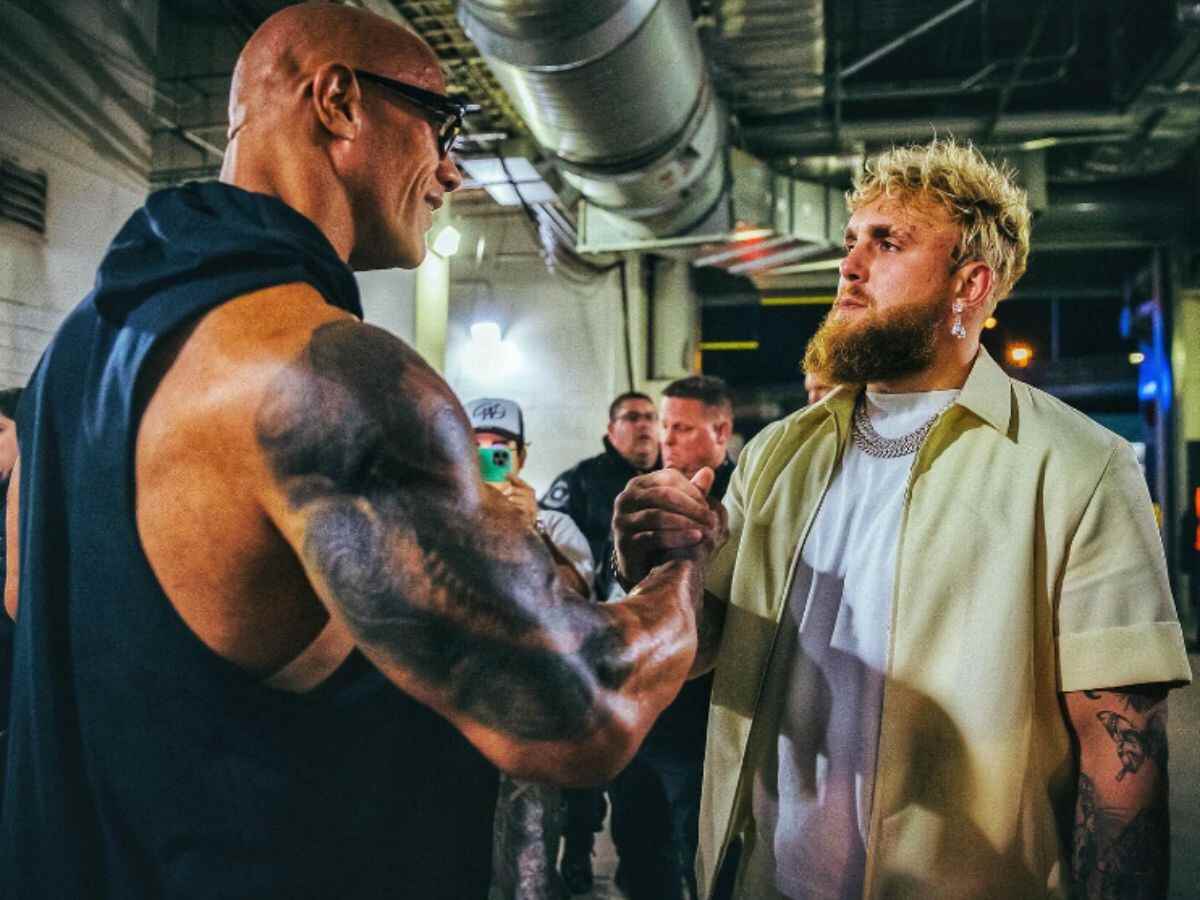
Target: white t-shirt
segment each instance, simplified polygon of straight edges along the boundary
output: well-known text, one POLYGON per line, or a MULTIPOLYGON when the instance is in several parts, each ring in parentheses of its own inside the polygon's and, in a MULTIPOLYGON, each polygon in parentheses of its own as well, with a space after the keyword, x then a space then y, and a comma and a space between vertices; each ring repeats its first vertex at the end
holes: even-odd
MULTIPOLYGON (((915 454, 888 460, 862 453, 851 439, 802 549, 768 672, 762 709, 776 740, 755 764, 752 797, 754 824, 739 878, 738 896, 760 900, 858 900, 862 895, 866 843, 872 796, 899 527, 907 481, 915 454)), ((867 394, 867 409, 875 429, 882 437, 893 438, 913 432, 957 397, 957 390, 906 394, 867 394)))

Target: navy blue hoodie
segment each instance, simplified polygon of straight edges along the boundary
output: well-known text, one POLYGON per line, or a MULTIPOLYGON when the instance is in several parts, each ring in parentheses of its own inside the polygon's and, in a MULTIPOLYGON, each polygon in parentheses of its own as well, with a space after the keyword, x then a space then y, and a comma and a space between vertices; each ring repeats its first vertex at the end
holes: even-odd
POLYGON ((183 624, 152 573, 137 535, 134 498, 135 387, 143 362, 158 340, 224 301, 276 284, 308 282, 330 303, 361 318, 357 282, 313 223, 277 199, 212 182, 157 192, 122 228, 102 263, 93 292, 71 313, 45 353, 23 398, 18 418, 21 449, 20 590, 0 857, 0 896, 16 898, 405 898, 467 900, 486 896, 496 772, 448 723, 392 686, 357 651, 319 688, 303 696, 273 691, 211 651, 183 624))

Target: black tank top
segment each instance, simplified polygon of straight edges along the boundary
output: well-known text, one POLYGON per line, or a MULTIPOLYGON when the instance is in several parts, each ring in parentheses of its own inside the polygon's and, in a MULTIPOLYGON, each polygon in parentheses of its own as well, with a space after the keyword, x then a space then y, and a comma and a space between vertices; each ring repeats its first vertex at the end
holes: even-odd
POLYGON ((22 476, 20 593, 0 863, 0 896, 25 900, 36 898, 392 898, 467 900, 486 897, 497 773, 447 722, 397 689, 357 652, 317 689, 300 695, 272 690, 211 652, 181 621, 149 567, 137 535, 133 487, 135 388, 141 365, 157 340, 221 302, 275 284, 308 282, 331 303, 361 317, 356 282, 317 227, 278 200, 213 183, 155 193, 117 236, 100 270, 95 289, 69 317, 39 363, 19 412, 22 476))

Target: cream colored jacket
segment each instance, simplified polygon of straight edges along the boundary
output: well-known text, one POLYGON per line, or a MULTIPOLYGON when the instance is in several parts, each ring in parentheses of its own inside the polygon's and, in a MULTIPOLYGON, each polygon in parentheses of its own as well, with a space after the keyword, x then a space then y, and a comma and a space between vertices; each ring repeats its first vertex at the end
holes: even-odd
MULTIPOLYGON (((1190 672, 1144 478, 1129 444, 1047 394, 1010 379, 982 349, 956 403, 943 412, 913 462, 901 518, 874 796, 868 839, 865 897, 1059 897, 1066 891, 1069 855, 1056 828, 1056 815, 1070 824, 1075 789, 1072 756, 1059 693, 1141 683, 1188 682, 1190 672)), ((710 569, 708 589, 730 603, 718 659, 708 736, 697 867, 704 898, 733 835, 753 842, 747 747, 777 737, 755 726, 763 685, 798 553, 847 442, 856 391, 843 387, 822 402, 771 425, 745 448, 725 498, 732 534, 710 569)))

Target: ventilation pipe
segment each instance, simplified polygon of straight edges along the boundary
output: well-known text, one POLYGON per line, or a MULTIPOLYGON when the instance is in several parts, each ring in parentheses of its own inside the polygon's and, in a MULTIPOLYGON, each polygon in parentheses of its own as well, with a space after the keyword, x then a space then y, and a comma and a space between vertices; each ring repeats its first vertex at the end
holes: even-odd
POLYGON ((461 0, 457 11, 460 22, 522 114, 539 144, 555 158, 564 178, 589 203, 624 225, 630 244, 686 234, 720 205, 726 182, 725 119, 714 94, 686 0, 461 0))

